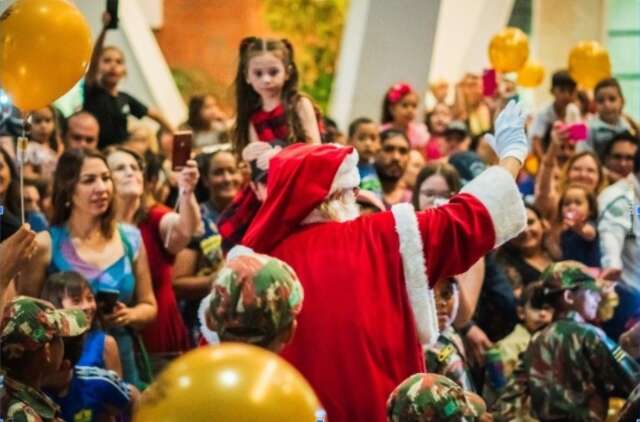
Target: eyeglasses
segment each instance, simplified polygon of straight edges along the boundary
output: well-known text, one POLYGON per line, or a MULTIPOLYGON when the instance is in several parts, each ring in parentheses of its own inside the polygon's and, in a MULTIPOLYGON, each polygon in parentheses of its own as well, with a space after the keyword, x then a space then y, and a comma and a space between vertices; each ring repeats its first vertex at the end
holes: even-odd
POLYGON ((429 189, 425 189, 420 191, 420 195, 426 198, 431 199, 439 198, 448 199, 452 196, 452 192, 448 190, 446 191, 438 191, 429 189))

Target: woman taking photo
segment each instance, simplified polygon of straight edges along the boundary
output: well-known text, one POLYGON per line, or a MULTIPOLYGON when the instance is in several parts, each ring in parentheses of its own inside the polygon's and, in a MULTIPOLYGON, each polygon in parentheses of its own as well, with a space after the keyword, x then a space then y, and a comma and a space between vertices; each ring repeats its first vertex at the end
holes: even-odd
POLYGON ((199 177, 198 169, 195 161, 189 161, 177 178, 180 191, 178 213, 158 202, 153 193, 158 179, 157 175, 149 174, 144 178, 145 164, 141 156, 130 150, 120 147, 112 147, 107 150, 107 161, 112 172, 113 181, 115 185, 117 209, 116 218, 119 222, 135 225, 140 229, 150 265, 153 289, 158 306, 158 314, 156 319, 144 329, 143 334, 146 347, 151 356, 153 365, 158 367, 168 360, 189 349, 190 345, 186 328, 180 315, 172 285, 173 267, 176 253, 185 248, 200 227, 200 216, 198 204, 193 193, 199 177))

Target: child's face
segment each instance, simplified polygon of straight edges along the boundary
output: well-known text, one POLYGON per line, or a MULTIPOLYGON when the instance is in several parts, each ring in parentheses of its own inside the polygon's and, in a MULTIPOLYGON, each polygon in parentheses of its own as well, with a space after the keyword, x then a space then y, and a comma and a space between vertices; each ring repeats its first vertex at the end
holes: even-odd
POLYGON ((621 115, 624 103, 623 100, 618 91, 615 87, 606 87, 599 89, 595 96, 596 109, 599 116, 602 120, 613 125, 617 122, 621 115))
POLYGON ((415 93, 411 92, 403 97, 400 101, 390 106, 390 111, 395 123, 405 126, 411 122, 415 120, 418 103, 418 97, 415 93))
POLYGON ((573 90, 566 87, 554 87, 551 92, 554 97, 556 106, 564 110, 569 103, 575 100, 576 92, 575 88, 573 90))
POLYGON ((93 294, 89 288, 84 288, 80 296, 74 297, 67 295, 62 299, 62 305, 64 309, 78 309, 83 310, 90 326, 96 313, 97 305, 93 294))
POLYGON ((364 123, 359 125, 351 141, 357 150, 360 160, 364 162, 370 162, 378 152, 381 146, 377 123, 372 122, 370 123, 364 123))
POLYGON ((449 280, 441 280, 434 286, 434 293, 438 319, 439 330, 442 331, 451 326, 458 312, 459 300, 458 288, 456 283, 449 280))
POLYGON ((43 143, 47 142, 54 130, 55 126, 54 118, 53 114, 49 108, 43 108, 33 113, 32 118, 31 139, 39 143, 43 143))
POLYGON ((601 300, 601 296, 600 292, 595 291, 588 289, 580 289, 573 293, 574 297, 574 310, 578 312, 588 323, 596 320, 599 304, 601 300))
POLYGON ((444 104, 439 104, 435 106, 435 107, 430 117, 430 124, 433 134, 439 135, 443 134, 450 122, 451 124, 452 117, 451 112, 448 106, 444 104))
POLYGON ((100 57, 98 67, 98 72, 101 82, 105 85, 114 86, 126 75, 126 69, 123 56, 121 52, 115 49, 110 48, 103 51, 102 55, 100 57))
POLYGON ((24 186, 24 192, 25 210, 28 211, 35 212, 40 211, 39 202, 40 204, 40 197, 39 192, 35 186, 24 186))
POLYGON ((270 52, 264 52, 253 57, 248 61, 246 80, 249 85, 263 98, 280 98, 283 87, 289 76, 281 58, 270 52))
POLYGON ((224 119, 224 116, 216 100, 211 96, 207 96, 204 101, 202 107, 200 111, 200 116, 204 121, 211 122, 224 119))
POLYGON ((551 322, 553 314, 553 310, 550 306, 546 305, 541 308, 536 308, 531 306, 531 303, 527 303, 523 308, 519 306, 518 311, 519 315, 522 320, 525 327, 530 333, 534 333, 551 322))
POLYGON ((425 164, 425 160, 422 154, 415 150, 411 150, 409 154, 409 161, 403 179, 406 185, 406 188, 412 190, 415 185, 416 180, 417 176, 424 166, 425 164))
POLYGON ((574 161, 571 166, 567 174, 568 183, 575 183, 582 184, 591 191, 595 191, 599 181, 599 172, 598 163, 589 155, 585 155, 574 161))
POLYGON ((562 216, 578 222, 585 222, 590 213, 589 203, 587 198, 587 194, 582 188, 569 188, 562 199, 562 216))

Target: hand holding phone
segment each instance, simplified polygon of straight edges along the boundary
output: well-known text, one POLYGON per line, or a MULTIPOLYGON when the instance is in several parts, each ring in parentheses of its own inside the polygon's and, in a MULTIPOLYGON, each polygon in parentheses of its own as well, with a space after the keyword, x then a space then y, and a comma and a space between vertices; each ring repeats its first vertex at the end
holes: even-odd
POLYGON ((119 23, 118 10, 118 6, 119 0, 107 0, 106 5, 106 12, 109 14, 110 18, 108 25, 107 24, 106 29, 117 29, 119 23))
POLYGON ((585 123, 579 122, 581 123, 575 123, 564 126, 568 129, 568 136, 569 142, 575 144, 586 140, 588 136, 588 129, 585 123))
POLYGON ((193 135, 191 131, 181 131, 174 134, 172 153, 172 169, 175 171, 179 171, 184 168, 191 155, 193 135))
POLYGON ((495 69, 487 69, 483 71, 482 82, 483 80, 483 97, 494 97, 496 93, 498 88, 497 77, 495 69))
POLYGON ((115 290, 102 290, 97 292, 96 297, 96 304, 97 302, 99 312, 104 315, 108 315, 113 313, 115 307, 119 297, 119 291, 115 290))

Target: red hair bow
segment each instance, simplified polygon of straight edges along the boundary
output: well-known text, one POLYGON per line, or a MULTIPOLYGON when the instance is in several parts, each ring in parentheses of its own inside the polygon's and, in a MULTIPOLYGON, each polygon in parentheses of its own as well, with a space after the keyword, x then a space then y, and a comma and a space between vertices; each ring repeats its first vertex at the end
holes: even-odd
POLYGON ((387 94, 387 100, 392 104, 396 103, 402 99, 406 95, 414 91, 410 84, 402 83, 398 83, 389 88, 387 94))

